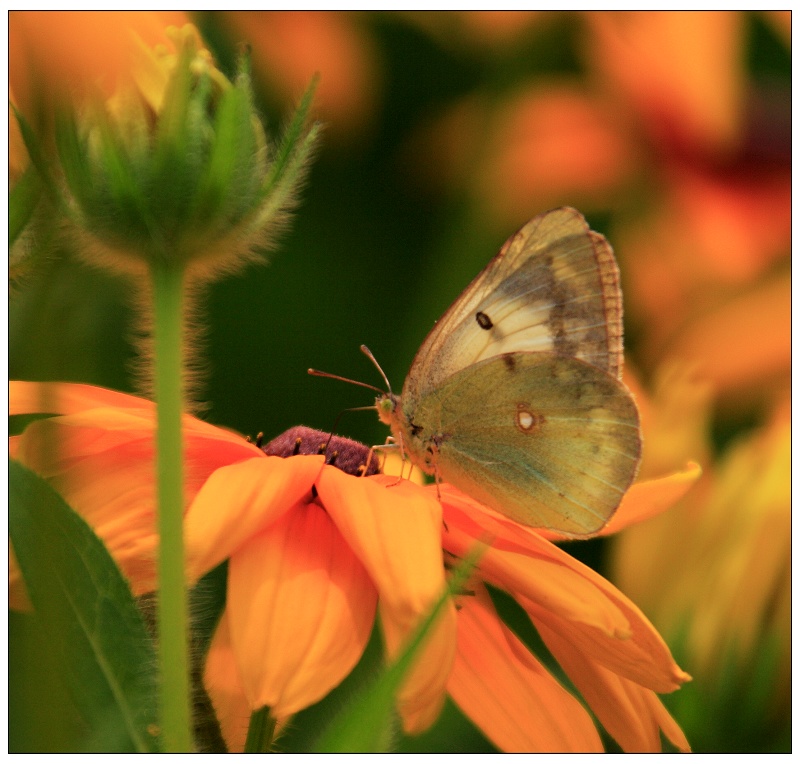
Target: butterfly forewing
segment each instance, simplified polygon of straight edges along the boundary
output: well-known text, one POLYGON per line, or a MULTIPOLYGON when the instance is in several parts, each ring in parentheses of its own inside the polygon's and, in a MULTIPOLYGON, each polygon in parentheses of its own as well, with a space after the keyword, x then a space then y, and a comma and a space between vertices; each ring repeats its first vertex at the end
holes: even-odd
POLYGON ((437 433, 436 467, 440 477, 499 512, 523 524, 547 528, 573 536, 586 536, 600 529, 610 518, 636 474, 640 453, 638 412, 630 394, 614 377, 581 360, 555 354, 521 352, 483 361, 451 376, 439 389, 425 397, 412 413, 414 425, 424 433, 437 433))
POLYGON ((570 208, 561 208, 536 217, 508 240, 499 253, 476 278, 433 328, 415 358, 402 395, 416 398, 440 386, 449 376, 475 363, 509 352, 555 352, 581 359, 617 377, 620 373, 622 358, 621 297, 618 282, 618 272, 611 249, 602 236, 590 230, 581 214, 570 208))

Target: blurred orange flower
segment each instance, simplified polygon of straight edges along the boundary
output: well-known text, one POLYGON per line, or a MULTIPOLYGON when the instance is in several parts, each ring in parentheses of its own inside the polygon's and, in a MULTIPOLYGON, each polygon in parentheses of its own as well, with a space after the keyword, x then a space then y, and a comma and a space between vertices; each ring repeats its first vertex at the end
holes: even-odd
POLYGON ((21 109, 26 112, 44 95, 57 97, 68 92, 85 95, 97 90, 107 98, 115 92, 119 78, 130 70, 139 41, 150 47, 160 44, 172 49, 172 44, 164 31, 170 26, 182 26, 190 22, 185 13, 177 11, 11 11, 9 15, 9 81, 21 109))
POLYGON ((320 85, 314 97, 322 119, 329 122, 334 136, 345 139, 358 136, 370 123, 376 96, 377 82, 377 56, 369 37, 360 27, 356 14, 325 11, 226 11, 220 15, 220 22, 234 42, 251 44, 255 71, 284 99, 293 100, 303 91, 314 74, 320 73, 320 85))
MULTIPOLYGON (((389 653, 393 654, 444 589, 447 560, 461 557, 488 534, 493 540, 466 592, 449 605, 401 691, 397 704, 408 733, 423 731, 437 718, 446 690, 489 738, 502 750, 603 750, 591 717, 497 617, 482 581, 508 591, 526 610, 548 646, 604 726, 625 750, 660 750, 659 728, 681 750, 689 749, 685 738, 654 694, 675 691, 689 677, 674 663, 666 645, 636 606, 600 576, 559 549, 545 535, 498 516, 447 485, 423 487, 382 474, 359 478, 324 463, 323 456, 272 457, 237 435, 185 415, 186 498, 185 525, 188 577, 191 582, 229 558, 227 605, 209 653, 204 678, 231 750, 242 749, 250 712, 266 705, 279 720, 321 699, 348 674, 363 652, 378 608, 389 653)), ((154 412, 150 401, 85 385, 11 382, 10 414, 55 413, 10 439, 10 454, 49 479, 94 527, 139 595, 154 588, 156 544, 152 471, 154 412)), ((692 466, 661 478, 636 484, 628 493, 607 533, 662 510, 686 492, 698 475, 692 466)), ((9 596, 13 607, 24 606, 24 587, 12 559, 9 596)))

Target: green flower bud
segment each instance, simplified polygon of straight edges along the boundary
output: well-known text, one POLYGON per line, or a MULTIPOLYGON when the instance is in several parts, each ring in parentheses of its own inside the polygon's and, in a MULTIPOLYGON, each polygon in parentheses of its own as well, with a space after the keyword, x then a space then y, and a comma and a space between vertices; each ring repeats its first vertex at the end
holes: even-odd
POLYGON ((320 126, 305 127, 314 84, 309 88, 279 148, 271 145, 254 110, 247 57, 243 57, 233 83, 215 67, 193 26, 173 31, 176 52, 140 47, 141 61, 112 98, 65 111, 57 120, 56 141, 66 187, 65 205, 82 253, 91 260, 137 273, 149 270, 154 263, 182 265, 192 276, 208 276, 247 260, 270 243, 292 203, 320 126))

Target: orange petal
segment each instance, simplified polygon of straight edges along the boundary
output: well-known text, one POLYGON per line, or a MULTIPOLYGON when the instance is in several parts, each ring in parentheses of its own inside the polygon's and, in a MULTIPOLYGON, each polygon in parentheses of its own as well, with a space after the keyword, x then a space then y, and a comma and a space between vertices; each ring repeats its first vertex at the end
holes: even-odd
POLYGON ((238 550, 230 560, 227 606, 232 643, 250 707, 254 709, 269 705, 273 717, 281 718, 315 703, 346 677, 361 656, 369 638, 374 620, 377 594, 366 572, 325 511, 314 502, 299 504, 238 550))
POLYGON ((665 709, 653 691, 642 687, 604 668, 589 658, 572 644, 542 622, 537 622, 537 629, 548 648, 567 673, 605 728, 626 752, 661 752, 660 729, 682 751, 691 750, 683 733, 665 709))
MULTIPOLYGON (((59 427, 54 419, 32 424, 14 443, 17 458, 31 468, 51 479, 68 504, 86 519, 104 543, 130 581, 135 595, 154 589, 156 545, 152 451, 152 440, 140 440, 122 444, 92 454, 93 447, 107 434, 93 429, 59 427), (51 455, 41 451, 40 445, 47 442, 51 434, 55 453, 51 455), (81 456, 84 446, 89 455, 81 456)), ((13 571, 11 577, 12 585, 16 585, 17 577, 13 571)))
POLYGON ((788 376, 791 367, 792 345, 792 294, 791 275, 787 272, 762 283, 738 297, 688 324, 671 342, 671 356, 695 363, 700 371, 722 390, 729 392, 754 387, 780 375, 788 376))
POLYGON ((626 493, 619 508, 608 523, 597 536, 606 536, 622 530, 627 527, 641 522, 662 513, 680 500, 695 484, 702 474, 702 469, 697 463, 690 462, 683 471, 655 479, 634 483, 626 493))
POLYGON ((153 404, 147 400, 131 395, 91 385, 68 383, 50 383, 9 381, 9 415, 41 413, 60 414, 70 414, 103 407, 130 408, 152 408, 153 404))
POLYGON ((446 587, 440 538, 442 523, 440 506, 426 491, 409 482, 386 477, 360 478, 348 475, 336 469, 323 469, 317 484, 320 499, 349 544, 360 558, 376 584, 383 606, 393 613, 394 619, 411 626, 423 614, 427 612, 446 587))
POLYGON ((741 53, 745 19, 742 14, 731 12, 670 12, 620 13, 594 12, 587 16, 594 39, 590 47, 595 69, 610 78, 608 85, 614 92, 628 97, 657 133, 677 134, 680 139, 710 150, 730 147, 738 137, 743 115, 744 84, 744 61, 741 53))
POLYGON ((455 702, 499 749, 509 752, 572 752, 603 751, 603 746, 591 719, 579 702, 562 687, 530 653, 524 645, 500 620, 484 587, 470 584, 476 595, 459 598, 458 625, 458 650, 455 664, 448 683, 448 690, 455 702))
POLYGON ((242 544, 283 514, 310 492, 324 461, 322 456, 297 456, 287 459, 263 456, 217 469, 203 485, 186 513, 184 534, 187 553, 187 574, 190 580, 195 580, 234 553, 242 544))
POLYGON ((664 641, 638 607, 601 576, 531 530, 482 509, 480 505, 447 486, 441 486, 448 530, 443 536, 445 548, 460 556, 471 540, 489 532, 495 534, 492 546, 480 560, 481 574, 489 581, 510 592, 535 620, 549 616, 552 626, 598 662, 617 673, 658 692, 671 692, 689 677, 675 664, 664 641), (543 578, 531 576, 536 561, 535 569, 543 578), (550 568, 541 566, 543 560, 550 568))
POLYGON ((222 616, 211 643, 206 659, 203 681, 214 709, 221 731, 229 752, 234 753, 243 752, 245 745, 251 712, 251 708, 246 699, 231 641, 227 609, 222 616))
MULTIPOLYGON (((378 589, 384 634, 390 654, 394 653, 446 589, 441 544, 441 507, 429 493, 411 482, 389 477, 359 478, 326 467, 317 483, 320 499, 351 547, 362 561, 378 589)), ((443 701, 445 683, 455 652, 455 620, 451 612, 443 614, 401 692, 399 706, 407 731, 420 732, 436 717, 443 701)))
MULTIPOLYGON (((8 440, 11 455, 41 475, 50 479, 69 504, 86 519, 103 541, 129 580, 135 593, 142 594, 155 588, 155 561, 157 542, 155 527, 154 420, 152 404, 133 397, 89 386, 14 383, 17 411, 35 411, 42 391, 56 401, 55 408, 72 413, 32 423, 21 435, 8 440), (125 405, 97 407, 93 404, 112 401, 125 405)), ((265 458, 260 450, 236 434, 184 416, 185 499, 188 504, 211 473, 219 467, 253 457, 265 458)), ((11 565, 12 602, 22 605, 21 583, 12 558, 11 565)))
POLYGON ((512 218, 517 224, 529 215, 531 209, 546 209, 568 199, 579 198, 582 207, 606 199, 631 173, 635 160, 634 153, 611 107, 587 96, 585 87, 576 81, 555 81, 528 90, 494 111, 496 126, 482 148, 487 158, 477 179, 493 212, 503 219, 512 218))

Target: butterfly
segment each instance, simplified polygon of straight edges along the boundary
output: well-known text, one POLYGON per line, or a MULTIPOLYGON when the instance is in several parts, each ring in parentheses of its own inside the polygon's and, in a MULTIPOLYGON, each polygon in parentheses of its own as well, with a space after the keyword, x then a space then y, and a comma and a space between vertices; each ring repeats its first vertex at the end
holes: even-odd
POLYGON ((637 473, 641 450, 639 416, 633 397, 622 382, 622 303, 618 270, 611 247, 603 236, 590 230, 581 213, 567 206, 538 215, 512 236, 433 327, 414 358, 400 396, 387 392, 376 398, 377 411, 405 455, 421 469, 522 525, 549 529, 570 537, 588 536, 600 530, 611 517, 637 473))

